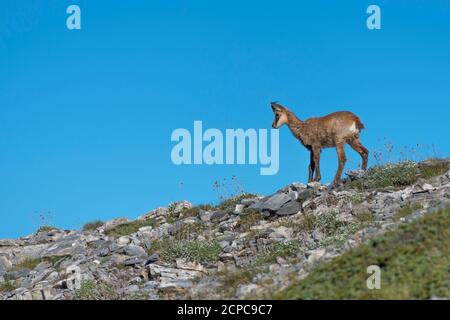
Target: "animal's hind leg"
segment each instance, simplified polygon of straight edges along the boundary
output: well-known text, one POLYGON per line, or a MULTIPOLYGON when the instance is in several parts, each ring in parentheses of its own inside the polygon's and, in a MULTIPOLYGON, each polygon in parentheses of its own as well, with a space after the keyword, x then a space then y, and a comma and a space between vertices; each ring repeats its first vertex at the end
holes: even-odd
POLYGON ((315 169, 315 164, 314 159, 313 152, 311 149, 310 154, 310 159, 309 170, 309 174, 308 183, 312 182, 313 181, 313 177, 315 169))
POLYGON ((361 169, 362 167, 363 172, 366 172, 368 160, 369 152, 361 143, 359 139, 352 140, 354 141, 349 142, 349 144, 355 151, 359 153, 362 159, 362 164, 361 169))
POLYGON ((345 143, 341 143, 336 146, 336 148, 339 162, 338 169, 336 173, 335 177, 333 181, 333 185, 338 185, 341 179, 342 172, 344 168, 346 162, 345 149, 345 143))

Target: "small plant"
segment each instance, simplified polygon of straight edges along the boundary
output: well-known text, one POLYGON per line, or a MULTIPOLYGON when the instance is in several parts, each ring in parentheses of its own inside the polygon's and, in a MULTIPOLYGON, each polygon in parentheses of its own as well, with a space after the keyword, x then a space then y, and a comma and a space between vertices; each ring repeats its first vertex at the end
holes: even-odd
POLYGON ((86 280, 81 283, 81 287, 75 291, 74 296, 73 295, 74 300, 110 300, 117 299, 118 297, 113 287, 102 283, 97 284, 94 280, 86 280))
POLYGON ((95 282, 91 280, 86 280, 81 283, 81 287, 75 291, 74 298, 76 300, 96 300, 98 299, 98 295, 96 291, 97 287, 95 282))
POLYGON ((57 228, 52 227, 54 220, 54 216, 52 212, 50 211, 40 211, 38 212, 34 212, 34 218, 36 221, 36 228, 39 230, 36 232, 47 232, 55 229, 57 228))
POLYGON ((220 181, 216 180, 213 184, 213 191, 217 192, 219 202, 223 202, 227 199, 233 198, 243 194, 245 194, 243 184, 237 177, 233 175, 229 181, 226 177, 220 181))
POLYGON ((417 181, 417 163, 410 161, 404 161, 406 162, 395 163, 391 163, 384 166, 376 166, 369 168, 366 174, 363 179, 356 180, 355 183, 363 183, 365 187, 372 189, 390 187, 388 186, 397 187, 402 187, 410 185, 417 181))
POLYGON ((245 208, 241 214, 240 214, 238 223, 235 227, 242 232, 246 232, 247 231, 253 226, 257 225, 257 224, 262 218, 262 216, 260 212, 256 209, 249 208, 245 208))
POLYGON ((346 223, 337 219, 337 213, 335 212, 330 212, 328 213, 323 213, 315 217, 315 223, 314 221, 315 226, 319 227, 324 234, 328 236, 335 235, 339 228, 340 228, 346 225, 346 223))
POLYGON ((295 220, 286 220, 279 223, 280 226, 283 226, 288 228, 292 228, 296 233, 303 232, 309 232, 313 230, 314 231, 316 218, 314 214, 305 212, 299 219, 295 220))
POLYGON ((396 220, 400 220, 398 219, 405 217, 409 215, 415 211, 419 210, 423 208, 423 206, 421 203, 415 202, 416 203, 411 203, 404 207, 398 210, 394 216, 395 221, 396 220))
POLYGON ((207 204, 202 204, 200 205, 189 208, 185 208, 180 211, 182 212, 175 213, 174 210, 174 205, 169 206, 168 210, 169 212, 166 218, 166 222, 171 224, 175 222, 181 218, 192 217, 197 217, 203 209, 203 211, 208 211, 216 209, 211 205, 207 204))
POLYGON ((12 270, 15 271, 26 269, 28 269, 33 270, 36 266, 42 262, 42 260, 38 258, 34 258, 28 257, 16 265, 13 266, 12 270))
POLYGON ((322 247, 332 245, 338 245, 342 244, 354 235, 359 230, 369 225, 373 224, 374 220, 373 216, 369 213, 357 214, 354 221, 342 221, 337 218, 338 212, 328 212, 315 217, 313 224, 315 228, 319 228, 323 233, 326 236, 318 242, 310 245, 307 249, 314 249, 318 247, 322 247))
POLYGON ((284 258, 293 256, 298 253, 301 249, 302 245, 298 240, 294 240, 286 242, 280 242, 273 245, 268 248, 263 252, 258 255, 256 260, 256 264, 259 265, 276 262, 276 258, 279 257, 284 258))
POLYGON ((365 226, 359 223, 351 222, 349 223, 345 223, 336 230, 335 233, 329 235, 323 239, 321 239, 318 243, 310 245, 309 249, 315 249, 319 247, 324 247, 332 245, 337 246, 335 245, 340 245, 344 243, 358 231, 365 226))
POLYGON ((93 231, 100 227, 104 224, 104 222, 100 220, 96 220, 96 221, 89 222, 85 224, 84 225, 82 230, 85 231, 93 231))
POLYGON ((355 215, 356 220, 360 223, 365 226, 372 224, 375 220, 374 216, 369 212, 363 212, 355 215))
POLYGON ((217 261, 222 250, 218 243, 210 241, 184 240, 162 239, 164 240, 157 241, 153 243, 149 250, 149 254, 156 252, 158 252, 162 260, 169 262, 173 262, 179 258, 186 258, 187 260, 202 263, 212 263, 217 261))
POLYGON ((45 225, 42 226, 41 225, 37 231, 38 233, 43 232, 49 232, 56 229, 56 228, 51 226, 45 225))
POLYGON ((257 195, 256 194, 246 193, 242 193, 244 194, 237 195, 223 201, 216 207, 221 210, 222 210, 230 208, 234 208, 238 204, 244 199, 249 199, 257 197, 257 195))
POLYGON ((192 223, 182 224, 171 236, 172 239, 181 240, 190 240, 195 239, 197 235, 201 234, 207 227, 204 223, 200 222, 196 222, 192 223))
MULTIPOLYGON (((436 162, 427 165, 421 164, 419 164, 419 168, 420 176, 426 179, 445 174, 449 169, 450 171, 450 163, 441 161, 438 161, 436 158, 436 162)), ((433 159, 428 159, 432 162, 433 159)))
POLYGON ((220 274, 221 277, 222 275, 222 280, 225 287, 234 288, 235 288, 240 285, 246 283, 251 282, 253 278, 256 274, 256 270, 249 268, 243 268, 245 269, 240 269, 233 271, 228 271, 220 274))
POLYGON ((348 201, 353 204, 358 204, 363 203, 366 199, 365 195, 360 193, 355 193, 348 197, 348 201))
POLYGON ((13 282, 11 281, 7 281, 0 285, 0 292, 10 292, 15 290, 16 288, 13 282))
POLYGON ((52 264, 53 267, 59 271, 60 270, 60 266, 62 262, 71 257, 70 255, 66 255, 64 256, 54 256, 46 258, 43 260, 47 261, 52 264))
POLYGON ((107 236, 123 236, 131 234, 137 232, 140 228, 148 226, 156 227, 156 222, 153 218, 148 220, 138 220, 123 224, 116 227, 106 232, 107 236))
POLYGON ((149 293, 147 292, 137 292, 129 295, 124 299, 129 300, 148 300, 149 298, 149 293))

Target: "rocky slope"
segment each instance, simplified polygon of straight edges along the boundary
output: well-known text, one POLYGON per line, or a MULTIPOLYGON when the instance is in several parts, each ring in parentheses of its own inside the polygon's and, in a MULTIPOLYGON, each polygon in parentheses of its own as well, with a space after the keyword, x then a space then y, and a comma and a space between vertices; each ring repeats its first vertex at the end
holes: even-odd
POLYGON ((65 230, 44 226, 35 233, 20 239, 0 239, 0 299, 184 299, 263 298, 280 297, 279 293, 304 279, 317 268, 376 237, 450 205, 450 159, 434 159, 419 163, 407 162, 372 168, 363 178, 356 172, 349 172, 345 185, 330 191, 326 185, 293 183, 267 197, 244 194, 225 201, 217 206, 204 205, 195 207, 186 200, 150 211, 134 221, 120 218, 104 223, 97 222, 86 225, 83 231, 65 230))

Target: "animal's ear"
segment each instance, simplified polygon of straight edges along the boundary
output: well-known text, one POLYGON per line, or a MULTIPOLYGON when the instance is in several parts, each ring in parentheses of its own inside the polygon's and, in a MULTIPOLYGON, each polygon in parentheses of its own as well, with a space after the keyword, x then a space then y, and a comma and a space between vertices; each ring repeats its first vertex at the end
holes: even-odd
POLYGON ((276 111, 282 111, 286 109, 280 105, 276 102, 271 102, 271 106, 273 111, 275 112, 276 111))

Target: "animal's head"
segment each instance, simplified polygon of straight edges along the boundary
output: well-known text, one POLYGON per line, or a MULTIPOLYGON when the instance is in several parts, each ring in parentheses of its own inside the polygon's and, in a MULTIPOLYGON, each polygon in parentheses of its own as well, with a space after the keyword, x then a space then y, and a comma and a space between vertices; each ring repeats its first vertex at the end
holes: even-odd
POLYGON ((276 102, 271 102, 271 107, 274 113, 275 118, 272 124, 272 128, 280 128, 280 127, 288 122, 288 117, 287 112, 289 111, 287 108, 280 105, 276 102))

